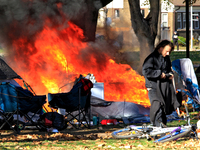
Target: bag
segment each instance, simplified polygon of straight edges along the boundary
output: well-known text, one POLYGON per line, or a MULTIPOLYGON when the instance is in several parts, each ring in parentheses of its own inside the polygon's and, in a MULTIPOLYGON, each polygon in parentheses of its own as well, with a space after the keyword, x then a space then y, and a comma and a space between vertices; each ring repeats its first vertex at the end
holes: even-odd
POLYGON ((64 127, 64 116, 56 112, 47 112, 49 113, 44 113, 41 117, 42 121, 43 119, 45 123, 45 126, 50 127, 57 128, 55 129, 62 130, 64 127))
POLYGON ((44 123, 45 121, 45 126, 50 127, 52 127, 52 123, 53 125, 52 121, 46 118, 45 117, 44 123))

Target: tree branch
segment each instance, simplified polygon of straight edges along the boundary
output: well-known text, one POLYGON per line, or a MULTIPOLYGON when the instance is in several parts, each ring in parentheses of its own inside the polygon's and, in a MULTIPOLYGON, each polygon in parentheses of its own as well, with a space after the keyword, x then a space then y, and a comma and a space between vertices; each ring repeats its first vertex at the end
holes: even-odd
POLYGON ((108 4, 114 0, 100 0, 102 4, 103 7, 107 5, 108 4))

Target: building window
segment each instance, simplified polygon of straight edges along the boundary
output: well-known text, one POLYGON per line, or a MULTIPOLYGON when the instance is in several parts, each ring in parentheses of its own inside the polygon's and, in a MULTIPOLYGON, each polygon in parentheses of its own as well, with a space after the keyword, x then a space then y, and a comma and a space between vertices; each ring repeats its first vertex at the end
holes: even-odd
POLYGON ((115 9, 114 12, 115 18, 119 18, 120 14, 119 13, 119 9, 115 9))
POLYGON ((177 13, 177 29, 181 29, 182 27, 181 14, 182 13, 177 13))
POLYGON ((186 28, 186 13, 183 13, 183 28, 186 28))
POLYGON ((166 13, 162 13, 162 27, 168 27, 168 14, 166 13))

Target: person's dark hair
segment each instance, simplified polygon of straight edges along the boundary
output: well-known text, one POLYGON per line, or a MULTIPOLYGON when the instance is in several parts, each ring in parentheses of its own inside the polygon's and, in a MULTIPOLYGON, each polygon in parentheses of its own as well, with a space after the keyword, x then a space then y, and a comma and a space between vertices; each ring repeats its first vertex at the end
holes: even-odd
POLYGON ((163 48, 168 45, 171 47, 171 51, 175 50, 174 49, 174 44, 168 40, 163 40, 156 46, 157 47, 154 49, 158 51, 162 46, 163 48))

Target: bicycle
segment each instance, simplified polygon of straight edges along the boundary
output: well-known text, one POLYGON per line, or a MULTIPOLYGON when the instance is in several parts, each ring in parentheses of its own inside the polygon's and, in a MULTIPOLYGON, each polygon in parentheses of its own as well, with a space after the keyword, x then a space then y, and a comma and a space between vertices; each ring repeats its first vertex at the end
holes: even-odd
MULTIPOLYGON (((198 139, 196 132, 196 126, 190 124, 190 116, 188 112, 187 106, 185 104, 186 113, 187 125, 183 126, 173 127, 163 127, 163 123, 162 126, 158 127, 157 127, 150 125, 143 124, 142 126, 130 125, 124 128, 114 131, 113 131, 111 135, 115 138, 121 139, 134 138, 144 138, 146 137, 148 139, 154 138, 158 138, 153 142, 157 143, 161 143, 170 141, 175 140, 188 134, 193 132, 193 135, 198 139)), ((177 111, 179 112, 179 110, 177 111)), ((181 113, 177 113, 179 114, 181 113)))

